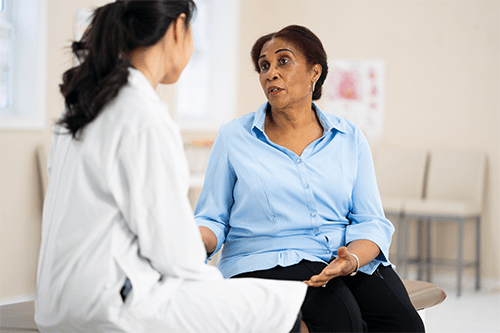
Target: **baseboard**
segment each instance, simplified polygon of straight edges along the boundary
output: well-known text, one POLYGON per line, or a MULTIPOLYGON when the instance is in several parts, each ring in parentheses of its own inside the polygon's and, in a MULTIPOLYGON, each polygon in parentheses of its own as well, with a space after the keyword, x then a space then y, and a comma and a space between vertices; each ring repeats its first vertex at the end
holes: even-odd
POLYGON ((13 304, 21 303, 25 302, 34 301, 35 299, 35 293, 31 293, 31 294, 20 295, 12 297, 8 297, 6 298, 0 299, 0 306, 8 305, 13 304))

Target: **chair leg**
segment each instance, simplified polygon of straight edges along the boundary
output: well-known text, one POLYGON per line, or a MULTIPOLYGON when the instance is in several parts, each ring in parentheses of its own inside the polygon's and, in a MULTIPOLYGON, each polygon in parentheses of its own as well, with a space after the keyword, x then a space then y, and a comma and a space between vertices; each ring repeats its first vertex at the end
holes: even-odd
POLYGON ((462 271, 462 255, 463 249, 462 251, 463 243, 463 233, 464 221, 461 217, 459 220, 458 240, 458 244, 457 265, 457 296, 460 296, 461 294, 462 271))
POLYGON ((477 218, 476 216, 476 257, 475 278, 475 289, 478 290, 480 289, 480 221, 481 219, 479 215, 477 218))
POLYGON ((423 219, 419 218, 418 221, 418 250, 417 263, 418 271, 418 275, 417 279, 419 280, 423 280, 423 268, 424 264, 423 245, 423 223, 424 225, 423 219))
POLYGON ((408 274, 408 247, 409 249, 408 238, 409 221, 408 217, 404 216, 403 215, 402 223, 403 241, 402 251, 401 256, 402 270, 401 270, 403 278, 407 278, 408 274))
POLYGON ((427 279, 426 281, 431 283, 432 281, 432 257, 431 253, 432 243, 431 244, 432 238, 432 229, 431 220, 429 217, 426 222, 426 226, 427 234, 426 232, 427 237, 426 242, 426 263, 427 275, 427 279))
POLYGON ((403 232, 404 224, 404 217, 403 213, 399 213, 397 219, 397 224, 398 228, 397 237, 397 254, 396 258, 397 262, 397 267, 402 267, 402 261, 403 263, 402 257, 403 251, 404 231, 403 232))

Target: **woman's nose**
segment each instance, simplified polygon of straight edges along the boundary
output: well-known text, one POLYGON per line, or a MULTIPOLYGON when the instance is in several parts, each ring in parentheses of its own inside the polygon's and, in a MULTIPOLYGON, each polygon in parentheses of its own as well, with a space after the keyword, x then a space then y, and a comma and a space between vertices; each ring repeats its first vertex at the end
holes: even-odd
POLYGON ((275 66, 271 66, 267 74, 267 80, 271 81, 277 79, 278 77, 278 72, 276 67, 275 66))

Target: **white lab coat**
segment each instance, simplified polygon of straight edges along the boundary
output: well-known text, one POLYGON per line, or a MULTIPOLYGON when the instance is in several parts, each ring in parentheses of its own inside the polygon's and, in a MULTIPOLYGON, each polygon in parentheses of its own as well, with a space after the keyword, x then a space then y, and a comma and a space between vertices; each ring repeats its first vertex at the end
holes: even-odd
MULTIPOLYGON (((150 84, 140 71, 129 69, 129 83, 121 89, 119 94, 83 132, 82 140, 76 141, 67 134, 54 134, 48 161, 49 184, 44 206, 41 248, 38 269, 35 319, 40 331, 98 332, 285 332, 291 329, 305 295, 306 285, 299 282, 269 281, 250 279, 224 280, 217 268, 205 264, 205 250, 187 198, 189 174, 179 129, 170 117, 167 107, 159 98, 150 84), (124 304, 119 293, 127 276, 133 288, 124 304)), ((55 132, 65 132, 57 126, 55 132)))

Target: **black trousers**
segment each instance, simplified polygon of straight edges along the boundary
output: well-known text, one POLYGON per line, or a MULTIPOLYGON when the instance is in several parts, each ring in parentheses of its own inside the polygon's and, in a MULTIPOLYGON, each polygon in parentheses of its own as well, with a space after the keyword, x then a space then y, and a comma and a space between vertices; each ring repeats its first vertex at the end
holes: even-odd
MULTIPOLYGON (((338 277, 329 281, 326 287, 309 287, 301 309, 303 320, 306 324, 310 332, 425 332, 424 326, 420 317, 412 305, 406 290, 400 278, 392 268, 380 265, 376 272, 372 275, 365 274, 360 272, 354 276, 338 277)), ((271 279, 304 281, 319 273, 327 266, 323 263, 303 260, 299 264, 287 267, 278 266, 268 270, 250 272, 237 275, 233 278, 251 277, 271 279)))

